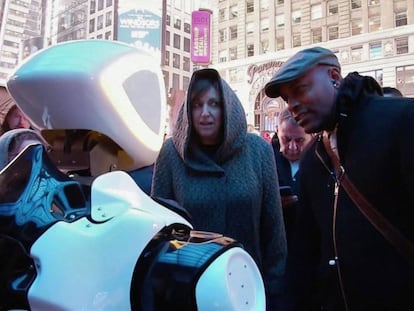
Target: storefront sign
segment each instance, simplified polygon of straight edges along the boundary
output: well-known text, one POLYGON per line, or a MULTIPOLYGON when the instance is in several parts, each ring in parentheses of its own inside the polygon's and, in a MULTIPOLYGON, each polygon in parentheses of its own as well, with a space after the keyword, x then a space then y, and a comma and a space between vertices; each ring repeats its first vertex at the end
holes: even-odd
POLYGON ((260 74, 266 71, 266 75, 270 75, 269 74, 273 75, 276 70, 276 69, 280 68, 280 66, 284 63, 281 61, 271 61, 266 63, 258 65, 254 64, 250 65, 248 68, 248 74, 249 78, 248 83, 250 84, 253 82, 255 75, 260 74))

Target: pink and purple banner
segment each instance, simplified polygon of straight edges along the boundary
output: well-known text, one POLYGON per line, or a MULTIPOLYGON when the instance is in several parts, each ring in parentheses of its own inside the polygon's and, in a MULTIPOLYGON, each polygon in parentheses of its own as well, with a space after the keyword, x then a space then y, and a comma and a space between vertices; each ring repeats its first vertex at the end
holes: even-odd
POLYGON ((211 11, 207 10, 192 11, 192 24, 191 59, 194 64, 206 64, 210 63, 210 29, 211 15, 211 11))

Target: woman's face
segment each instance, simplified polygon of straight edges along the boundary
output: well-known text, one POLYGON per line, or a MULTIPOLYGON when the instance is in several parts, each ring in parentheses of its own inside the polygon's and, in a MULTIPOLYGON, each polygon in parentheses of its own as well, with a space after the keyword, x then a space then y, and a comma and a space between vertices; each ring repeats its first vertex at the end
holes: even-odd
POLYGON ((10 129, 25 128, 30 128, 30 123, 29 121, 24 115, 19 108, 15 107, 13 110, 8 116, 7 121, 10 129))
POLYGON ((222 120, 222 105, 219 92, 215 88, 213 85, 203 92, 191 102, 191 110, 192 122, 194 129, 203 145, 214 145, 220 143, 222 120))

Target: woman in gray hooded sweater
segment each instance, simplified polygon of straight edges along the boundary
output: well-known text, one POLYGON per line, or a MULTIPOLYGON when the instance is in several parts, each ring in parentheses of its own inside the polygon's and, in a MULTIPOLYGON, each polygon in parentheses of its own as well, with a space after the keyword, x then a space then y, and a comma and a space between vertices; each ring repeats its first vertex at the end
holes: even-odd
POLYGON ((263 275, 267 299, 267 310, 275 310, 276 303, 281 293, 281 281, 284 271, 286 255, 286 240, 277 177, 276 167, 271 145, 262 138, 247 132, 247 124, 244 110, 237 96, 225 81, 221 79, 217 71, 209 68, 194 72, 190 82, 186 103, 181 107, 171 138, 167 139, 162 147, 155 165, 152 186, 152 196, 175 200, 189 212, 195 229, 221 233, 239 241, 255 260, 263 275))

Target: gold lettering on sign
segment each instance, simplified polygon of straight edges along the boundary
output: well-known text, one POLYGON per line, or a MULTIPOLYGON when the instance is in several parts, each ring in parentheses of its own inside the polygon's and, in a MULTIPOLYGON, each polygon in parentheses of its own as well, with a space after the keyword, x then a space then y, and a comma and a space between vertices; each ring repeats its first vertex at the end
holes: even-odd
POLYGON ((266 71, 270 69, 274 69, 279 67, 284 63, 281 61, 272 61, 259 65, 253 64, 249 66, 247 71, 249 78, 249 80, 247 81, 249 84, 253 82, 253 79, 255 75, 260 73, 264 71, 266 71))

